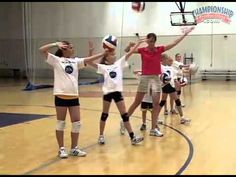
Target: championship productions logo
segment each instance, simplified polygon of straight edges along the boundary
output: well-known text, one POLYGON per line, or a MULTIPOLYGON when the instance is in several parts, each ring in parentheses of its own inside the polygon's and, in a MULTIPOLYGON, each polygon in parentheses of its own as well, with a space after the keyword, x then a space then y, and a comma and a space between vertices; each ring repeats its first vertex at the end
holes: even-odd
POLYGON ((199 8, 198 8, 194 10, 193 11, 196 18, 196 20, 198 24, 203 22, 206 23, 218 23, 222 22, 228 24, 230 24, 232 16, 234 15, 234 12, 231 10, 227 8, 219 6, 204 6, 199 8))

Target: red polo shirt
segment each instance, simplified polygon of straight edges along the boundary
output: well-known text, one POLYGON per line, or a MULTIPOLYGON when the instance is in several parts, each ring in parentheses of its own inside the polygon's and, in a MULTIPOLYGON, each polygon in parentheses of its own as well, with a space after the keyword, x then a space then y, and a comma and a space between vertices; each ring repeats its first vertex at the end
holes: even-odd
POLYGON ((138 53, 142 54, 141 55, 142 63, 142 75, 154 75, 161 74, 161 53, 165 52, 164 51, 164 46, 157 46, 159 47, 155 47, 153 51, 150 51, 147 47, 139 48, 138 49, 138 53))

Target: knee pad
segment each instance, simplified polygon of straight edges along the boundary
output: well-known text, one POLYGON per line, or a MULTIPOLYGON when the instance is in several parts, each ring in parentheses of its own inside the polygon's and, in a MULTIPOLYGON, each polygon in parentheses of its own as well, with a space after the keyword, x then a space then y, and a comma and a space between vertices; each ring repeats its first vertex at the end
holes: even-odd
POLYGON ((178 100, 175 100, 176 106, 181 106, 181 102, 180 99, 176 99, 178 100))
POLYGON ((106 121, 108 117, 108 114, 106 113, 102 113, 101 118, 102 121, 106 121))
POLYGON ((181 91, 177 91, 177 95, 181 95, 181 91))
POLYGON ((166 101, 167 100, 161 100, 161 102, 159 104, 160 107, 163 107, 165 105, 166 101))
POLYGON ((123 122, 128 122, 129 121, 129 117, 127 113, 126 113, 121 116, 123 120, 123 122))
POLYGON ((65 121, 59 120, 57 120, 56 129, 56 130, 60 131, 64 131, 65 127, 65 123, 66 125, 65 121))
POLYGON ((75 133, 79 133, 79 132, 81 125, 80 121, 75 121, 77 122, 72 122, 72 128, 71 132, 75 133))

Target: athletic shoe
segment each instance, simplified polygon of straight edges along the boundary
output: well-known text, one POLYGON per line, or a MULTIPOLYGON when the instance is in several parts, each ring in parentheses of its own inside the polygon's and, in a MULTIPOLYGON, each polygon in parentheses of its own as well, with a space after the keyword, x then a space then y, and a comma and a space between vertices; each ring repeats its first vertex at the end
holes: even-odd
POLYGON ((155 129, 151 129, 150 132, 150 136, 154 136, 161 137, 163 136, 163 132, 162 134, 156 127, 155 129))
POLYGON ((187 124, 191 122, 191 119, 186 118, 182 117, 180 121, 181 124, 187 124))
POLYGON ((68 157, 68 153, 66 151, 65 147, 61 147, 58 152, 58 156, 61 158, 67 158, 68 157))
POLYGON ((76 147, 70 150, 70 155, 75 156, 83 157, 87 155, 87 153, 79 149, 78 149, 77 145, 76 147))
POLYGON ((104 135, 99 135, 98 142, 98 144, 102 144, 101 145, 105 144, 105 140, 104 135))
POLYGON ((145 139, 142 137, 134 136, 132 140, 131 141, 132 145, 138 144, 139 143, 145 139))

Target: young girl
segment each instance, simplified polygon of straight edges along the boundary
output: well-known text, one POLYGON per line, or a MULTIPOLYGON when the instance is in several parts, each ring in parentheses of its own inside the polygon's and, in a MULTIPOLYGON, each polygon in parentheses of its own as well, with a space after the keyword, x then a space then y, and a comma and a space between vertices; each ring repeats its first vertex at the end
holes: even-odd
POLYGON ((174 100, 178 111, 181 118, 180 123, 183 124, 191 122, 189 121, 191 120, 184 117, 181 105, 181 102, 177 95, 175 88, 175 82, 178 82, 176 72, 172 66, 173 60, 173 59, 166 54, 163 54, 161 55, 162 59, 162 74, 165 73, 169 76, 167 81, 164 77, 164 79, 162 79, 163 84, 162 85, 162 96, 161 101, 159 104, 161 108, 165 105, 168 93, 170 96, 170 98, 174 100))
POLYGON ((104 82, 102 90, 103 90, 103 111, 101 115, 100 124, 100 133, 98 141, 99 144, 105 144, 104 132, 106 121, 108 117, 109 110, 111 102, 113 99, 116 103, 116 105, 121 115, 125 127, 129 134, 131 142, 134 145, 139 143, 143 141, 143 137, 141 137, 135 136, 130 124, 129 119, 129 117, 127 113, 124 100, 122 95, 123 87, 123 68, 129 65, 127 63, 128 58, 132 55, 133 51, 143 42, 146 40, 144 38, 143 40, 139 40, 139 41, 132 50, 116 61, 115 52, 116 51, 113 51, 106 55, 103 59, 100 64, 96 64, 92 62, 89 62, 89 64, 97 69, 97 73, 99 73, 104 75, 104 82))
POLYGON ((72 57, 74 53, 74 47, 70 42, 66 41, 61 42, 52 43, 41 46, 39 50, 45 57, 47 63, 53 67, 54 71, 54 88, 53 93, 55 97, 55 104, 57 117, 56 134, 57 142, 59 147, 58 156, 62 158, 67 158, 68 154, 64 146, 64 131, 66 122, 65 121, 66 115, 68 110, 70 114, 72 124, 71 135, 71 147, 70 154, 74 156, 86 156, 86 152, 79 149, 77 145, 81 123, 80 122, 80 112, 78 92, 78 69, 85 67, 88 62, 95 60, 101 57, 106 53, 105 51, 96 55, 90 57, 80 58, 76 57, 72 57), (55 47, 59 48, 58 49, 55 54, 55 55, 49 52, 49 48, 50 49, 55 47))

